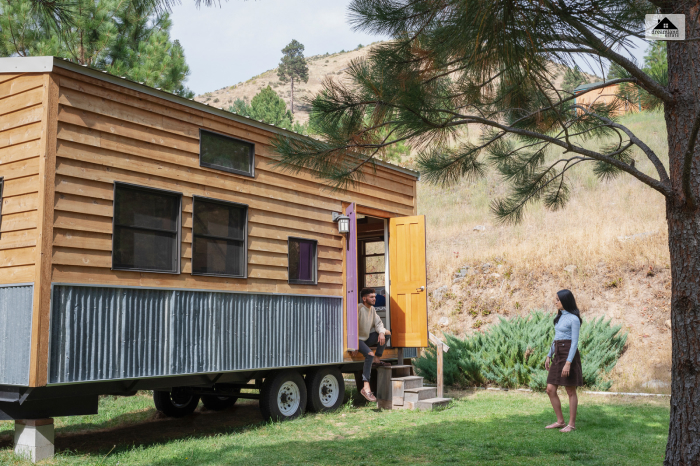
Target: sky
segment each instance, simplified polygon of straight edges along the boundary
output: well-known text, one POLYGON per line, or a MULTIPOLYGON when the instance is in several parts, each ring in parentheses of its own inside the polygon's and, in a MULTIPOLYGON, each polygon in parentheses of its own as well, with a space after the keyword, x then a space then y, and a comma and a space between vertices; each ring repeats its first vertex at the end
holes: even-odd
POLYGON ((172 7, 172 22, 171 39, 178 39, 184 48, 186 59, 191 71, 186 85, 198 94, 215 90, 238 83, 277 66, 282 55, 281 50, 294 38, 305 46, 305 56, 355 49, 360 43, 364 45, 387 38, 353 31, 348 21, 348 5, 351 0, 236 0, 222 1, 221 6, 196 8, 194 0, 182 0, 182 5, 172 7))
MULTIPOLYGON (((389 37, 371 35, 353 30, 348 21, 348 0, 222 0, 220 6, 196 8, 194 0, 181 0, 183 4, 173 7, 171 38, 178 39, 184 48, 186 59, 191 71, 186 85, 197 94, 212 91, 244 81, 277 66, 282 55, 281 51, 293 38, 305 45, 305 56, 355 49, 360 44, 366 45, 389 37)), ((601 71, 597 64, 580 60, 579 65, 584 71, 601 76, 601 71)), ((640 63, 646 47, 642 41, 634 40, 638 47, 631 53, 640 63)))

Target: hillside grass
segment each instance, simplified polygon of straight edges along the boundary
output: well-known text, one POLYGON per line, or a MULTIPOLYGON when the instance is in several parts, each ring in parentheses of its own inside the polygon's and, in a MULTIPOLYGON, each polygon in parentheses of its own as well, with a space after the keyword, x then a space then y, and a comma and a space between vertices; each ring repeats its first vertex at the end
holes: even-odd
MULTIPOLYGON (((143 412, 144 395, 128 398, 105 397, 100 416, 74 418, 66 424, 58 424, 56 444, 59 450, 72 436, 81 439, 71 451, 59 451, 55 458, 41 463, 59 465, 211 465, 232 464, 261 465, 277 464, 362 465, 384 464, 545 465, 623 465, 660 464, 663 458, 669 419, 668 401, 615 399, 581 395, 577 430, 572 435, 542 428, 555 419, 547 395, 518 392, 470 391, 448 393, 458 399, 447 409, 435 412, 381 411, 369 406, 354 407, 351 402, 335 413, 311 414, 290 422, 265 424, 253 418, 247 425, 209 430, 192 429, 194 418, 153 420, 155 413, 152 407, 143 412), (119 443, 120 432, 129 431, 136 421, 156 432, 163 430, 163 437, 143 442, 119 443), (180 429, 173 435, 172 426, 180 429), (100 437, 89 437, 91 431, 100 437), (104 445, 95 449, 95 442, 104 445)), ((7 443, 7 435, 0 435, 0 464, 22 466, 30 464, 15 457, 7 443)), ((252 406, 235 405, 229 412, 232 417, 252 406)), ((6 434, 8 423, 0 423, 6 434)))
MULTIPOLYGON (((593 174, 592 165, 580 164, 570 173, 571 193, 569 205, 558 211, 549 211, 540 204, 532 204, 519 225, 500 224, 490 211, 493 199, 506 195, 508 189, 497 173, 490 171, 481 181, 460 183, 447 188, 418 182, 418 212, 427 216, 427 248, 430 331, 438 335, 445 333, 463 336, 482 331, 498 321, 499 316, 524 315, 538 308, 554 314, 554 294, 561 288, 571 289, 585 318, 608 317, 630 334, 625 353, 612 373, 613 391, 668 391, 671 365, 670 304, 670 263, 664 197, 626 173, 611 181, 601 181, 593 174), (470 266, 470 273, 460 282, 453 282, 455 272, 465 266, 470 266), (484 225, 484 231, 474 231, 476 225, 484 225), (650 381, 656 384, 654 389, 647 388, 650 381)), ((665 122, 661 112, 643 112, 624 116, 620 120, 650 146, 667 166, 668 162, 665 122)), ((638 149, 634 154, 637 169, 657 178, 651 162, 638 149)), ((586 142, 586 147, 597 148, 601 141, 586 142)))

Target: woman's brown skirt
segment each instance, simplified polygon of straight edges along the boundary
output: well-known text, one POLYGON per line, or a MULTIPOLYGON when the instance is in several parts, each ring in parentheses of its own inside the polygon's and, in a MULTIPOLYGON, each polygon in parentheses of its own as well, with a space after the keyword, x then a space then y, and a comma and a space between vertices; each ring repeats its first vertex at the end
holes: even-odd
POLYGON ((571 340, 560 340, 554 342, 555 349, 547 380, 547 384, 562 386, 583 386, 583 379, 580 354, 577 348, 577 350, 570 366, 569 377, 562 377, 562 371, 565 365, 571 345, 571 340))

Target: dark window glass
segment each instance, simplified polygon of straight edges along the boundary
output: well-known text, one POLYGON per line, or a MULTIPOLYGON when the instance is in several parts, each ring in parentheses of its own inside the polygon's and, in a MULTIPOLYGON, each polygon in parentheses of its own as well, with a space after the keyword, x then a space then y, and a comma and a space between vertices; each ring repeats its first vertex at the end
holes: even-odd
POLYGON ((192 274, 221 275, 239 277, 245 277, 246 271, 246 255, 245 242, 247 207, 239 204, 195 198, 193 210, 193 243, 192 274))
POLYGON ((204 130, 200 130, 200 165, 220 170, 252 176, 254 163, 254 144, 215 133, 209 132, 204 130))
POLYGON ((300 239, 296 238, 289 238, 288 243, 288 270, 290 283, 308 283, 315 284, 317 280, 317 242, 313 240, 300 239))
POLYGON ((179 261, 179 227, 181 194, 117 184, 115 190, 112 264, 112 268, 177 273, 179 261))

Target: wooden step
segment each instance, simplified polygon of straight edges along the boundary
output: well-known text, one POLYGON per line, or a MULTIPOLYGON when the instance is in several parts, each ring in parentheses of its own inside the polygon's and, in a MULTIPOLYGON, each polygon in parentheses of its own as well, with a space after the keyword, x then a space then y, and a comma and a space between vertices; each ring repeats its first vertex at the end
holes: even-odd
POLYGON ((392 373, 392 377, 398 377, 415 376, 414 371, 412 365, 391 365, 392 373))
POLYGON ((403 377, 392 377, 392 404, 402 406, 404 402, 404 390, 409 389, 421 388, 423 385, 423 377, 415 376, 407 376, 403 377))
POLYGON ((415 403, 415 408, 421 410, 431 410, 448 406, 452 399, 450 398, 439 398, 431 398, 422 400, 415 403))
POLYGON ((437 388, 433 387, 420 387, 422 388, 404 389, 404 403, 409 402, 416 402, 427 399, 431 399, 437 397, 437 388))

